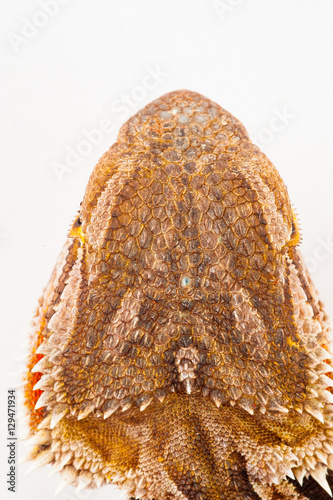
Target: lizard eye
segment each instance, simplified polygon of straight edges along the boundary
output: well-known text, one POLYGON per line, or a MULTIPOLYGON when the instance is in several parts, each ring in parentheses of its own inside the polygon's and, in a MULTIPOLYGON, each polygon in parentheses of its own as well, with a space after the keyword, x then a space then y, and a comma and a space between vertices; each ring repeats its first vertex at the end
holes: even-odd
POLYGON ((81 226, 82 224, 82 222, 79 215, 78 215, 75 221, 74 220, 73 228, 77 228, 81 226))
POLYGON ((70 229, 69 234, 70 237, 78 238, 79 240, 83 242, 84 240, 83 234, 82 231, 82 222, 79 214, 74 221, 70 229))
POLYGON ((301 241, 301 236, 300 232, 299 225, 297 218, 294 212, 293 211, 293 215, 292 224, 291 222, 292 229, 291 233, 290 240, 288 243, 288 246, 297 246, 301 241))

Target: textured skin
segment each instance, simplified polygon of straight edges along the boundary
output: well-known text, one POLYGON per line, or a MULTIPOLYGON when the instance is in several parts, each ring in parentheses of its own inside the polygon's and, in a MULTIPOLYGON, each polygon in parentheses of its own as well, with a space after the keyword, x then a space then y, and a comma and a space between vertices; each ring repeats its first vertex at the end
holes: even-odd
POLYGON ((321 486, 330 489, 326 481, 327 465, 333 467, 333 440, 331 380, 332 362, 326 316, 298 251, 299 231, 284 182, 266 156, 251 142, 244 127, 233 116, 203 96, 185 90, 162 96, 135 115, 121 128, 116 144, 101 158, 90 178, 81 208, 39 306, 34 322, 24 395, 34 442, 30 457, 40 465, 51 463, 74 485, 94 487, 113 482, 133 497, 158 500, 171 499, 289 500, 329 498, 321 486))

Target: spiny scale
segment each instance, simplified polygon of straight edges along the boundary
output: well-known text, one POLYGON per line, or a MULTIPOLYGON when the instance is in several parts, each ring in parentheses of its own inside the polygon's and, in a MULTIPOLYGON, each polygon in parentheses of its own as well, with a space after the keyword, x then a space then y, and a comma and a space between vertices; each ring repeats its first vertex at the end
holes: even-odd
POLYGON ((332 357, 326 315, 297 246, 300 241, 298 225, 285 185, 271 162, 251 141, 242 124, 224 109, 197 93, 177 90, 151 103, 124 124, 116 142, 99 161, 90 178, 81 207, 36 312, 31 333, 25 384, 25 404, 29 416, 32 451, 29 456, 37 467, 48 463, 79 490, 114 483, 135 498, 162 500, 168 498, 186 499, 325 499, 330 492, 333 443, 332 357))

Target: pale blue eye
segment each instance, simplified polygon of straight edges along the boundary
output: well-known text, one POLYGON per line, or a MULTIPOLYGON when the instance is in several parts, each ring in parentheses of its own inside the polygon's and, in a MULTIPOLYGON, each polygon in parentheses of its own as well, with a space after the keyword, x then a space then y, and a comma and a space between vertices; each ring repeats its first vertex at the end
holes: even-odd
POLYGON ((182 280, 182 286, 184 286, 184 287, 190 284, 190 278, 188 277, 184 277, 182 280))

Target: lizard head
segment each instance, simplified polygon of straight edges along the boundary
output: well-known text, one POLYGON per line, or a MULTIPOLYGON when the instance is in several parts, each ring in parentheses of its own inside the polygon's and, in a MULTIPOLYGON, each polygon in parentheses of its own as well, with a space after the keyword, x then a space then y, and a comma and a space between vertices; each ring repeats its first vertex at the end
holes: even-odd
MULTIPOLYGON (((121 129, 117 141, 99 161, 90 178, 80 211, 72 227, 35 318, 26 387, 26 405, 29 411, 32 433, 36 433, 35 458, 54 463, 71 481, 93 486, 111 482, 124 485, 131 493, 146 499, 156 494, 155 486, 175 495, 177 491, 190 499, 200 477, 197 493, 220 499, 224 488, 212 469, 228 470, 224 485, 235 475, 240 485, 260 495, 273 484, 282 482, 293 467, 300 478, 310 473, 323 483, 331 450, 329 373, 331 368, 325 315, 297 248, 299 231, 286 188, 275 167, 251 140, 241 123, 219 106, 195 92, 176 91, 159 98, 135 115, 121 129), (200 447, 193 437, 196 431, 211 448, 209 458, 201 456, 200 447), (197 457, 198 472, 189 468, 188 492, 183 484, 191 453, 197 457), (311 461, 314 446, 323 457, 311 461), (161 478, 156 484, 149 479, 150 473, 161 478), (254 455, 259 442, 261 453, 254 455)), ((230 490, 228 498, 240 498, 230 490)))

